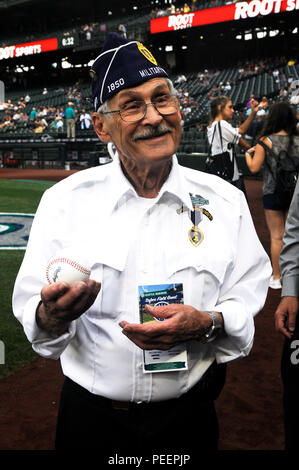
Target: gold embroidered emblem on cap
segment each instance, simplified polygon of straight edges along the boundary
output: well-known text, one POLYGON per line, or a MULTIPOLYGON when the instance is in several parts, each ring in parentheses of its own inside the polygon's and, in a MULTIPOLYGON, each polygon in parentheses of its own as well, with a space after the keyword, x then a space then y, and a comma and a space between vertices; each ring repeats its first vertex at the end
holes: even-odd
POLYGON ((145 58, 155 65, 157 65, 157 61, 156 60, 151 53, 143 44, 138 42, 137 44, 139 51, 143 54, 145 58))

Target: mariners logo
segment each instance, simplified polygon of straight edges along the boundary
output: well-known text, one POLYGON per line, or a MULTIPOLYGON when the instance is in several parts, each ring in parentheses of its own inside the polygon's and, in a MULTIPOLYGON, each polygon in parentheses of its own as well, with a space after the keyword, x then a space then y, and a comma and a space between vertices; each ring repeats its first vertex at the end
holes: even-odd
POLYGON ((5 213, 0 213, 0 249, 26 249, 30 231, 34 216, 34 214, 5 213))
POLYGON ((141 43, 137 43, 138 48, 141 53, 143 54, 145 58, 155 65, 157 65, 157 61, 156 60, 148 49, 141 43))

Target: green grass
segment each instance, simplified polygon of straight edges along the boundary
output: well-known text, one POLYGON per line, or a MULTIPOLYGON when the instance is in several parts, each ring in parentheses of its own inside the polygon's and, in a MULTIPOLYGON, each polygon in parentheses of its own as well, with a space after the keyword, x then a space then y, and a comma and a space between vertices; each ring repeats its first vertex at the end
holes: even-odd
POLYGON ((33 182, 7 180, 0 180, 0 212, 14 212, 35 213, 42 194, 45 190, 55 183, 41 181, 33 182))
MULTIPOLYGON (((1 287, 0 304, 0 340, 4 343, 5 349, 5 364, 0 364, 0 379, 16 371, 29 362, 35 360, 38 356, 33 350, 24 333, 22 325, 17 321, 12 312, 12 293, 15 280, 24 255, 24 250, 0 250, 0 283, 1 287)), ((35 213, 41 197, 43 193, 46 189, 54 184, 49 182, 33 182, 5 180, 0 180, 0 212, 31 213, 35 213)))

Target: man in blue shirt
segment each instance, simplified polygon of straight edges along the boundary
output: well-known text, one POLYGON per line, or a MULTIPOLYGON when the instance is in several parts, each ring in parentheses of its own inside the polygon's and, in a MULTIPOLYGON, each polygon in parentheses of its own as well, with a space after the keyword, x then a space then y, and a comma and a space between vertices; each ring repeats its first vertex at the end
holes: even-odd
POLYGON ((37 113, 36 109, 37 108, 33 107, 30 113, 30 116, 29 116, 31 120, 35 120, 37 113))
POLYGON ((67 132, 67 138, 75 138, 75 112, 73 108, 73 104, 72 102, 68 102, 68 106, 65 111, 66 126, 67 132))

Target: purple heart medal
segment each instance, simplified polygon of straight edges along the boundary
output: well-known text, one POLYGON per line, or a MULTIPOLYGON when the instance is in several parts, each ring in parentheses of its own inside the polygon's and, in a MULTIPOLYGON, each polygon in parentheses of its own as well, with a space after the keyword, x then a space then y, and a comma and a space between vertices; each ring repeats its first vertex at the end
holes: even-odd
POLYGON ((198 225, 202 220, 204 213, 211 221, 213 218, 209 212, 201 206, 209 204, 209 201, 198 195, 194 195, 190 193, 190 195, 193 207, 193 211, 188 211, 191 220, 193 224, 192 228, 188 232, 189 239, 194 246, 196 247, 203 241, 204 237, 203 232, 199 229, 198 225))

